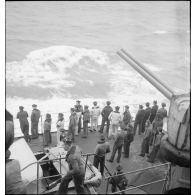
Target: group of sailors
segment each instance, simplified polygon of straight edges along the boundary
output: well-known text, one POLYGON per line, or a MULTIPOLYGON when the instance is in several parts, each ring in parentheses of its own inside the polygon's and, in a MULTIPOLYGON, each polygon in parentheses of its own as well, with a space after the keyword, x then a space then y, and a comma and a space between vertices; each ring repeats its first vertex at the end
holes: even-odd
MULTIPOLYGON (((162 129, 163 125, 163 118, 167 116, 166 104, 162 102, 162 106, 159 110, 156 100, 153 103, 152 109, 147 101, 145 110, 142 105, 139 105, 139 109, 136 115, 134 123, 128 105, 125 106, 125 111, 121 116, 120 107, 116 106, 114 110, 111 106, 111 102, 107 101, 105 106, 101 111, 96 102, 93 102, 93 106, 90 111, 87 105, 83 107, 78 99, 75 106, 69 110, 70 111, 68 131, 64 129, 64 117, 63 113, 58 113, 58 119, 56 123, 57 131, 57 144, 63 143, 70 146, 69 147, 67 158, 67 162, 70 161, 69 164, 74 163, 71 165, 73 169, 69 171, 67 175, 62 180, 58 193, 63 195, 67 190, 69 182, 73 179, 75 184, 76 191, 78 192, 84 190, 81 184, 84 182, 84 173, 80 157, 78 157, 77 146, 75 143, 75 135, 82 133, 83 138, 88 138, 88 124, 91 123, 90 132, 98 131, 98 120, 101 114, 102 118, 102 122, 99 131, 99 139, 95 148, 93 164, 98 170, 100 164, 100 172, 104 178, 104 172, 106 153, 111 153, 110 157, 107 161, 111 163, 113 162, 117 151, 119 152, 116 160, 118 164, 115 179, 111 179, 110 182, 112 185, 112 192, 116 192, 116 185, 121 190, 125 189, 127 181, 125 177, 123 177, 121 187, 114 181, 118 179, 117 174, 122 172, 122 166, 120 165, 122 149, 124 153, 124 158, 129 158, 130 147, 138 128, 138 135, 143 134, 143 138, 139 155, 143 157, 147 154, 149 162, 154 162, 160 146, 160 141, 163 135, 162 129), (110 145, 110 140, 114 139, 113 147, 111 152, 110 145), (81 120, 83 123, 83 132, 81 132, 81 120), (149 145, 153 146, 149 155, 149 145), (104 132, 105 122, 106 124, 106 131, 104 132)), ((38 126, 40 115, 40 111, 34 103, 32 106, 33 109, 31 115, 31 131, 32 137, 29 136, 29 132, 28 113, 25 111, 23 106, 19 107, 20 111, 16 114, 20 122, 20 126, 26 140, 28 142, 32 139, 38 138, 38 126)), ((47 113, 44 122, 44 139, 45 145, 51 145, 51 123, 52 121, 51 114, 47 113)))

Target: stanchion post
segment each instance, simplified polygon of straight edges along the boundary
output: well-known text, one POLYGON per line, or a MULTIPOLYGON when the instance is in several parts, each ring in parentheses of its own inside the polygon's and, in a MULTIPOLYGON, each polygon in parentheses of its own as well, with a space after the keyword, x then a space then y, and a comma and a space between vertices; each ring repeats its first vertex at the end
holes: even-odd
POLYGON ((39 194, 39 162, 37 160, 37 194, 39 194))
POLYGON ((106 190, 106 194, 108 194, 108 189, 109 183, 109 179, 107 179, 106 190))
POLYGON ((44 150, 44 141, 45 143, 43 130, 43 125, 42 114, 41 117, 41 130, 43 143, 43 152, 44 150))
POLYGON ((85 168, 85 173, 86 171, 88 159, 88 153, 86 157, 85 168))
POLYGON ((59 161, 60 159, 60 175, 61 173, 61 155, 59 153, 60 157, 59 161))

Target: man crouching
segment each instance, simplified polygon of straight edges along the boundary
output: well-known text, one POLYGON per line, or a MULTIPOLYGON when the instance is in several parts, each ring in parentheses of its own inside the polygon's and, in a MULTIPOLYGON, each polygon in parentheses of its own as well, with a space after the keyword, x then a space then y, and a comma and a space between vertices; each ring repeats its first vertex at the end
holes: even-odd
POLYGON ((84 187, 85 170, 84 165, 82 162, 81 156, 81 152, 79 147, 71 143, 73 142, 69 139, 67 140, 65 145, 68 147, 68 151, 66 157, 66 161, 67 161, 69 166, 69 170, 67 173, 67 174, 62 180, 57 194, 67 194, 69 182, 73 179, 75 186, 75 187, 77 194, 85 194, 84 187))

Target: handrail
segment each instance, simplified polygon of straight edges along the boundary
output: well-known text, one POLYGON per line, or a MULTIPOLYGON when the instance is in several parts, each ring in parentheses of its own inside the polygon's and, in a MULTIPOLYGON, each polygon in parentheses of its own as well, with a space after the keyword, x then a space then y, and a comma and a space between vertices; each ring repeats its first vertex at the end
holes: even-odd
MULTIPOLYGON (((119 176, 120 176, 134 173, 142 171, 147 170, 154 168, 165 166, 165 165, 169 165, 171 163, 163 163, 165 164, 161 164, 149 167, 141 169, 140 169, 133 171, 128 172, 116 175, 119 176)), ((113 177, 111 176, 107 177, 105 177, 105 181, 106 180, 113 177)))
MULTIPOLYGON (((157 166, 148 167, 143 169, 139 169, 134 171, 128 172, 121 174, 116 175, 118 176, 120 176, 134 173, 147 170, 154 168, 163 166, 168 165, 168 168, 164 179, 159 180, 152 182, 151 182, 137 186, 131 187, 124 190, 120 190, 120 189, 119 187, 119 191, 112 193, 108 193, 111 194, 116 194, 130 190, 139 188, 144 186, 154 184, 152 183, 157 183, 163 181, 167 182, 168 180, 168 176, 170 172, 170 163, 163 163, 165 164, 155 165, 157 166)), ((107 179, 106 193, 106 195, 108 191, 109 179, 117 176, 115 175, 116 176, 110 176, 105 178, 106 181, 107 179)), ((166 183, 165 182, 162 188, 162 193, 164 192, 166 187, 166 183)), ((128 186, 130 186, 129 184, 128 186)))
POLYGON ((158 181, 151 182, 137 186, 131 187, 124 190, 116 191, 118 192, 108 193, 111 194, 116 194, 130 190, 135 189, 149 185, 156 183, 163 182, 161 181, 166 181, 166 179, 162 179, 160 180, 156 180, 158 181))
MULTIPOLYGON (((60 158, 49 159, 47 160, 38 161, 31 163, 22 169, 21 172, 23 171, 30 166, 34 164, 37 164, 37 179, 35 179, 29 182, 28 185, 34 181, 37 181, 37 194, 39 194, 39 180, 40 180, 48 178, 56 177, 57 176, 64 175, 66 174, 61 174, 60 172, 60 174, 44 177, 39 177, 39 164, 46 162, 52 161, 56 161, 60 160, 60 163, 61 165, 61 161, 62 159, 66 159, 66 157, 61 157, 60 155, 60 158)), ((86 156, 85 171, 86 172, 87 165, 88 163, 87 164, 88 160, 88 156, 94 155, 96 154, 90 153, 88 154, 81 154, 81 156, 86 156)), ((60 171, 61 173, 61 170, 60 171)))
POLYGON ((134 63, 136 62, 130 61, 130 59, 125 56, 121 52, 117 52, 117 54, 131 66, 138 72, 149 82, 156 88, 167 98, 170 100, 172 96, 172 94, 165 88, 161 85, 152 77, 142 69, 136 64, 134 63))
POLYGON ((123 49, 120 50, 133 61, 146 72, 151 76, 164 87, 171 93, 174 94, 173 90, 172 90, 163 82, 158 78, 150 71, 142 64, 133 57, 123 49))
MULTIPOLYGON (((65 174, 60 173, 60 174, 44 177, 40 177, 39 179, 39 164, 41 164, 45 162, 62 160, 63 159, 67 158, 65 157, 61 157, 59 158, 49 159, 47 160, 37 161, 30 164, 23 168, 21 171, 23 171, 30 166, 34 164, 37 164, 37 179, 35 179, 32 181, 27 184, 29 184, 33 182, 33 181, 37 181, 37 195, 39 191, 39 180, 55 177, 65 175, 65 174)), ((165 164, 155 165, 157 166, 148 167, 146 168, 133 171, 124 173, 122 174, 116 175, 119 176, 129 174, 142 171, 154 168, 163 166, 168 165, 170 165, 170 163, 163 163, 165 164)), ((86 168, 88 163, 88 158, 89 156, 93 156, 97 154, 91 153, 87 153, 89 154, 81 154, 81 156, 86 156, 85 165, 85 170, 86 172, 86 168)), ((146 184, 138 186, 131 188, 129 188, 125 190, 119 191, 121 192, 126 191, 132 189, 141 187, 145 185, 150 185, 150 183, 146 184)), ((107 180, 107 187, 108 189, 109 182, 108 178, 112 178, 115 176, 108 176, 110 177, 106 177, 105 180, 107 180)), ((104 164, 104 166, 107 170, 108 171, 107 167, 104 164)), ((167 179, 168 178, 161 180, 163 181, 167 179)), ((155 183, 154 181, 153 183, 155 183)), ((115 194, 114 192, 113 194, 115 194)), ((107 191, 106 192, 107 194, 107 191)))
MULTIPOLYGON (((22 169, 21 168, 21 173, 23 171, 30 166, 34 164, 47 162, 52 161, 56 161, 61 160, 66 158, 64 157, 59 157, 61 158, 57 158, 46 160, 42 160, 41 162, 39 161, 34 162, 29 164, 22 169)), ((90 153, 88 154, 81 154, 81 156, 91 156, 96 154, 90 153)))

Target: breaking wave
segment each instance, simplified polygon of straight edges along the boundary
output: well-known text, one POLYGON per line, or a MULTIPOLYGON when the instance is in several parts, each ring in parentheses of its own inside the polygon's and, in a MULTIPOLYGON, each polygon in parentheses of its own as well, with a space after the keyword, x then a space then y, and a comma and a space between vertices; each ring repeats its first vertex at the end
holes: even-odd
MULTIPOLYGON (((31 105, 34 103, 38 104, 43 114, 48 112, 53 113, 62 112, 64 111, 69 113, 70 107, 74 105, 75 100, 79 98, 85 104, 91 105, 95 99, 99 102, 100 107, 104 106, 107 99, 111 100, 113 106, 120 105, 122 109, 125 104, 136 105, 136 106, 130 106, 134 116, 137 110, 137 104, 144 103, 148 101, 152 102, 156 98, 159 102, 165 100, 165 97, 158 92, 155 88, 124 62, 115 54, 111 53, 106 53, 99 50, 92 49, 78 48, 70 46, 54 46, 30 52, 22 61, 7 62, 6 67, 6 91, 7 109, 16 115, 19 105, 23 104, 25 108, 28 112, 31 112, 31 105)), ((148 68, 155 72, 162 71, 156 65, 146 64, 148 68)))
MULTIPOLYGON (((118 96, 119 94, 124 95, 131 96, 134 94, 140 95, 144 93, 153 92, 156 94, 156 90, 151 86, 134 71, 131 69, 114 54, 108 53, 93 49, 78 48, 69 46, 54 46, 30 52, 23 61, 11 62, 7 63, 6 71, 7 93, 8 97, 17 96, 15 97, 35 98, 39 99, 52 97, 54 94, 66 97, 68 95, 77 98, 85 98, 89 97, 100 98, 109 98, 118 96)), ((157 72, 161 70, 153 65, 147 64, 147 65, 152 71, 157 72)))

